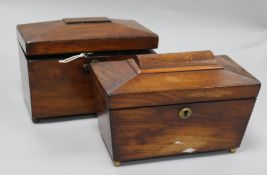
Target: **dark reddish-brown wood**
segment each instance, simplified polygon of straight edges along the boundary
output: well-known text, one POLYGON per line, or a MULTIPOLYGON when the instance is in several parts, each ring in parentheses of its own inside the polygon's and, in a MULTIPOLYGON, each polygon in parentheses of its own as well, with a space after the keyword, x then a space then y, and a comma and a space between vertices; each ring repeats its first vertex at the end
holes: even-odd
POLYGON ((209 51, 203 51, 199 52, 195 52, 168 54, 158 54, 140 55, 132 59, 113 62, 92 63, 93 79, 95 83, 96 99, 98 105, 97 112, 101 134, 111 156, 114 161, 128 161, 132 160, 199 152, 226 150, 239 147, 252 111, 257 96, 260 88, 260 82, 227 56, 215 56, 209 51), (183 108, 188 108, 192 110, 192 116, 187 119, 182 119, 179 113, 183 108))
POLYGON ((110 51, 150 49, 157 48, 158 42, 158 36, 154 33, 137 22, 132 20, 128 20, 101 18, 69 18, 61 20, 17 25, 17 31, 18 39, 26 55, 38 55, 61 54, 83 52, 110 51))
POLYGON ((158 36, 140 24, 132 20, 111 19, 104 17, 93 17, 89 18, 66 18, 62 20, 27 24, 18 25, 17 29, 22 80, 25 100, 34 121, 38 121, 41 118, 49 118, 62 116, 96 114, 95 104, 92 91, 92 85, 90 73, 90 62, 97 60, 97 61, 120 60, 132 58, 137 54, 148 54, 155 53, 152 49, 157 47, 158 43, 158 36), (80 58, 65 64, 59 63, 59 61, 74 55, 80 54, 80 52, 91 53, 87 58, 80 58))
POLYGON ((103 61, 112 60, 120 60, 134 57, 133 54, 140 53, 150 53, 154 51, 138 51, 99 53, 93 54, 88 58, 81 58, 65 64, 60 64, 57 58, 64 59, 70 55, 52 56, 47 56, 47 59, 42 57, 42 58, 35 57, 30 59, 26 59, 21 48, 19 48, 20 52, 20 56, 22 77, 23 89, 26 103, 30 111, 33 120, 37 121, 41 118, 47 118, 73 115, 77 115, 95 114, 96 112, 91 80, 89 63, 93 60, 103 61))
POLYGON ((114 110, 110 111, 110 117, 112 129, 114 156, 114 160, 126 161, 131 160, 149 158, 187 153, 223 150, 239 147, 248 121, 254 105, 255 99, 246 99, 244 100, 236 100, 215 102, 197 103, 151 107, 138 108, 134 109, 128 109, 114 110), (186 120, 179 119, 178 112, 185 107, 190 108, 193 112, 192 117, 186 120))
POLYGON ((87 17, 83 18, 63 18, 63 21, 67 24, 73 24, 88 23, 100 23, 107 22, 111 22, 111 19, 110 19, 106 17, 87 17))

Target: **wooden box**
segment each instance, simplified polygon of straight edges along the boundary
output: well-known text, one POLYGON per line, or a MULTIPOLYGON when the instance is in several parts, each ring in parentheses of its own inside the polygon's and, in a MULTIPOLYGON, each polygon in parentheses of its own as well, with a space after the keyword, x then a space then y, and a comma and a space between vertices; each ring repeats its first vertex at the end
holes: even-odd
POLYGON ((34 122, 38 122, 42 118, 47 118, 72 115, 82 115, 96 113, 95 104, 91 88, 92 88, 89 63, 92 61, 118 60, 131 58, 134 54, 141 54, 154 53, 153 48, 157 48, 158 42, 158 36, 140 24, 132 20, 110 19, 103 17, 97 17, 93 18, 70 18, 61 20, 18 25, 17 31, 23 88, 26 102, 34 122), (66 64, 59 63, 59 60, 63 60, 70 57, 74 59, 77 54, 81 57, 66 64))
POLYGON ((121 162, 133 160, 192 153, 222 150, 229 150, 233 151, 240 146, 242 138, 246 129, 253 107, 260 88, 260 82, 237 64, 227 56, 215 56, 209 51, 199 51, 195 52, 191 52, 167 54, 158 54, 140 55, 133 59, 118 61, 92 63, 93 76, 95 84, 98 120, 101 134, 109 152, 116 165, 121 162))

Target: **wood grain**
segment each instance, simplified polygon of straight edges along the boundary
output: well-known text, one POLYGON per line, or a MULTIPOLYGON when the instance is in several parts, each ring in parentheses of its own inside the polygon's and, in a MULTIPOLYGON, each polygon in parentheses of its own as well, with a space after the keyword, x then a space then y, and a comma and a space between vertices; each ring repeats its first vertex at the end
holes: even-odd
POLYGON ((132 160, 174 155, 185 154, 187 150, 195 150, 192 152, 202 152, 220 150, 225 150, 239 147, 256 99, 248 99, 246 100, 238 100, 215 102, 186 104, 167 106, 162 106, 143 108, 112 110, 110 112, 110 119, 113 133, 112 138, 114 154, 114 160, 121 161, 128 161, 132 160), (192 108, 193 114, 189 119, 183 120, 179 118, 178 113, 184 107, 192 108))
POLYGON ((130 58, 134 55, 142 53, 144 54, 149 53, 154 53, 154 51, 150 50, 129 51, 107 52, 101 52, 93 54, 87 59, 81 58, 66 64, 60 64, 57 60, 66 58, 72 55, 34 56, 26 58, 22 49, 19 45, 23 87, 25 100, 33 119, 57 117, 62 116, 95 114, 96 112, 95 104, 90 72, 90 62, 94 60, 102 61, 115 60, 120 60, 130 58))
MULTIPOLYGON (((109 108, 112 109, 128 108, 146 106, 163 105, 193 102, 223 100, 232 99, 253 98, 257 96, 260 88, 260 82, 256 79, 243 71, 243 68, 239 67, 230 68, 230 66, 222 67, 234 63, 225 57, 220 57, 216 60, 220 60, 217 64, 224 62, 223 64, 219 64, 221 68, 198 70, 200 69, 182 71, 180 70, 173 71, 168 69, 168 72, 158 72, 150 73, 138 72, 129 62, 129 60, 125 60, 118 62, 108 62, 96 63, 93 65, 93 69, 96 73, 98 80, 109 95, 109 108)), ((199 62, 205 67, 209 67, 211 65, 204 65, 203 62, 199 62)))
POLYGON ((109 18, 105 17, 84 17, 86 18, 82 17, 84 18, 63 18, 62 20, 67 24, 88 23, 100 23, 107 22, 111 22, 111 20, 109 18))
POLYGON ((150 69, 161 68, 180 67, 184 67, 197 65, 198 66, 207 66, 217 64, 214 56, 212 52, 210 51, 194 51, 192 52, 171 53, 159 54, 138 55, 137 56, 137 60, 138 60, 137 64, 139 65, 140 69, 150 69))
POLYGON ((209 52, 205 51, 183 54, 169 54, 138 56, 130 60, 125 60, 114 62, 101 62, 92 64, 92 74, 98 87, 95 93, 97 97, 104 97, 103 100, 97 100, 101 110, 98 110, 100 132, 111 156, 114 161, 127 161, 199 152, 226 150, 239 147, 241 143, 248 122, 261 85, 259 81, 227 56, 214 56, 209 52), (190 108, 193 112, 191 117, 185 120, 179 118, 179 112, 184 108, 190 108), (139 69, 150 69, 168 70, 163 72, 161 71, 148 72, 135 71, 139 69), (190 67, 190 69, 184 70, 172 70, 168 68, 178 68, 180 64, 184 67, 190 67), (218 68, 210 69, 210 65, 218 65, 218 68), (202 65, 205 69, 200 70, 195 67, 202 65), (195 53, 199 56, 194 58, 195 53), (141 63, 140 58, 145 60, 141 63), (179 59, 173 62, 172 59, 179 59), (189 61, 187 58, 191 54, 189 61), (194 60, 191 65, 190 60, 194 60), (150 61, 144 59, 146 58, 150 59, 150 61))
POLYGON ((79 19, 67 19, 67 22, 74 22, 71 24, 67 24, 62 20, 25 24, 17 25, 17 33, 18 39, 26 55, 44 55, 61 54, 83 52, 111 51, 128 50, 141 50, 157 48, 158 44, 158 35, 154 33, 145 27, 133 20, 110 19, 110 22, 96 22, 98 21, 87 23, 81 23, 82 20, 86 21, 86 19, 77 18, 79 19), (76 22, 80 20, 80 24, 76 22))
POLYGON ((28 64, 27 59, 26 61, 26 56, 25 56, 23 51, 19 44, 18 42, 18 44, 19 57, 20 69, 21 75, 22 87, 23 95, 25 103, 31 116, 32 116, 31 98, 30 92, 29 81, 28 64))
POLYGON ((92 76, 92 82, 94 83, 93 90, 93 91, 95 95, 96 108, 97 112, 98 120, 99 127, 102 138, 105 143, 106 146, 111 157, 113 158, 113 149, 112 142, 111 138, 112 138, 111 134, 111 129, 109 113, 108 106, 108 97, 98 80, 96 78, 93 71, 91 72, 92 76))

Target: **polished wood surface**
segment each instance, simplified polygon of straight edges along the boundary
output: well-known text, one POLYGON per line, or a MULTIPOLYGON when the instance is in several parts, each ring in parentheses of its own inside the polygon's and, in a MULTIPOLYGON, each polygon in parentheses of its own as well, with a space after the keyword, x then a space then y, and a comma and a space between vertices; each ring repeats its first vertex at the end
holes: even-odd
POLYGON ((81 18, 63 18, 63 20, 66 24, 70 24, 85 23, 100 23, 107 22, 111 22, 111 20, 109 18, 105 17, 85 17, 81 18))
POLYGON ((20 67, 21 77, 22 85, 22 89, 24 97, 24 100, 30 114, 31 116, 32 114, 31 99, 29 83, 29 79, 28 66, 27 60, 22 49, 18 42, 18 48, 19 54, 20 60, 19 58, 20 67))
POLYGON ((157 48, 158 44, 158 36, 154 33, 137 22, 132 20, 110 19, 110 23, 106 18, 79 18, 75 19, 71 19, 43 22, 17 25, 17 33, 18 39, 26 55, 42 55, 61 54, 83 52, 109 51, 128 50, 141 50, 157 48))
POLYGON ((181 154, 201 152, 221 150, 226 150, 239 147, 256 99, 247 99, 245 100, 238 100, 214 102, 185 104, 167 106, 114 110, 110 110, 110 124, 112 127, 112 134, 114 160, 123 161, 175 155, 181 154), (178 114, 181 109, 186 107, 192 109, 192 116, 185 120, 180 119, 178 114))
POLYGON ((223 69, 223 67, 216 62, 216 60, 211 51, 197 51, 193 52, 176 53, 164 54, 155 54, 141 55, 137 56, 137 59, 128 60, 128 62, 133 69, 139 74, 148 73, 157 73, 185 71, 195 70, 204 70, 219 69, 223 69))
POLYGON ((110 155, 113 159, 113 149, 112 142, 111 138, 112 138, 111 134, 111 129, 109 113, 108 104, 108 97, 103 88, 99 83, 95 76, 93 71, 91 72, 92 76, 92 81, 94 85, 93 87, 95 98, 97 114, 98 118, 98 122, 100 131, 102 138, 105 143, 109 153, 110 153, 110 155))
POLYGON ((138 66, 142 69, 147 69, 164 68, 177 67, 198 66, 202 65, 205 66, 215 65, 217 64, 213 54, 211 51, 195 51, 193 52, 184 52, 178 53, 158 54, 139 55, 137 56, 138 60, 138 66))
MULTIPOLYGON (((106 62, 93 64, 93 69, 96 73, 99 81, 110 97, 109 100, 109 105, 110 109, 115 109, 146 106, 163 105, 192 102, 222 100, 232 99, 251 98, 257 96, 260 86, 260 82, 256 79, 241 71, 232 71, 232 69, 227 66, 223 68, 224 65, 219 63, 229 61, 229 59, 223 56, 216 57, 216 60, 225 60, 216 62, 219 66, 210 68, 210 62, 205 65, 201 62, 203 69, 199 71, 198 67, 194 69, 196 65, 189 65, 191 69, 184 70, 176 69, 175 71, 172 69, 166 68, 164 60, 163 68, 158 67, 159 71, 153 72, 148 72, 137 71, 128 60, 117 62, 106 62)), ((135 67, 138 67, 137 62, 135 67)))
POLYGON ((254 77, 227 56, 214 56, 209 51, 182 53, 182 58, 177 57, 177 54, 157 55, 138 56, 133 59, 113 62, 108 62, 92 63, 92 75, 97 88, 95 90, 97 104, 100 105, 97 110, 101 135, 108 149, 112 159, 117 162, 165 156, 170 156, 189 153, 223 150, 229 150, 233 148, 239 147, 252 111, 257 96, 260 88, 260 82, 254 77), (192 116, 187 119, 180 119, 179 114, 183 108, 189 108, 192 112, 192 116), (169 61, 170 55, 183 65, 191 68, 184 70, 178 69, 174 71, 168 68, 179 67, 175 62, 169 61), (136 71, 144 69, 158 69, 159 71, 152 72, 136 71), (142 61, 143 58, 149 58, 149 62, 142 61), (203 66, 202 70, 197 69, 195 66, 203 66), (210 65, 219 65, 216 67, 211 68, 210 65), (195 53, 200 57, 194 58, 195 53), (156 61, 151 64, 151 60, 156 61), (190 58, 187 56, 192 54, 190 58))
POLYGON ((158 47, 158 35, 137 22, 132 20, 110 19, 106 17, 89 17, 87 18, 65 18, 61 20, 24 24, 18 25, 17 30, 22 77, 25 100, 33 119, 56 117, 62 116, 91 114, 96 112, 94 98, 93 100, 92 86, 90 74, 90 62, 95 60, 99 61, 118 60, 133 58, 131 55, 155 53, 150 49, 158 47), (60 64, 58 61, 80 53, 82 52, 91 53, 89 59, 81 58, 66 64, 60 64))
POLYGON ((33 119, 47 118, 63 116, 94 114, 96 113, 95 103, 93 93, 90 72, 90 62, 95 61, 120 60, 134 57, 132 55, 143 53, 143 54, 155 52, 151 50, 129 51, 105 52, 100 52, 90 55, 90 58, 81 58, 65 64, 58 63, 59 59, 63 59, 72 55, 35 56, 26 58, 24 53, 21 47, 19 46, 22 75, 22 81, 25 99, 25 100, 33 119))

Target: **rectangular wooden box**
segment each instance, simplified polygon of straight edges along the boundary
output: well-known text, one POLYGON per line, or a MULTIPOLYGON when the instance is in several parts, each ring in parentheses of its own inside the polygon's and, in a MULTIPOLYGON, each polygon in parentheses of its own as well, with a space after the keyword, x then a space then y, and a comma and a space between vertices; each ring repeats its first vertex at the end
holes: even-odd
POLYGON ((228 57, 226 56, 215 56, 209 51, 199 51, 197 52, 192 52, 168 54, 161 54, 139 55, 134 59, 111 62, 93 63, 92 68, 96 94, 98 120, 101 134, 109 152, 116 165, 121 162, 142 159, 191 153, 224 150, 232 150, 240 146, 247 125, 260 88, 260 82, 228 57))
POLYGON ((89 64, 93 61, 121 60, 131 58, 137 54, 143 54, 154 53, 153 48, 157 48, 158 42, 158 36, 140 24, 132 20, 110 19, 102 17, 94 18, 72 18, 54 21, 17 25, 18 44, 23 88, 25 100, 34 122, 38 122, 41 118, 49 118, 61 116, 78 115, 92 114, 96 113, 95 104, 92 91, 92 87, 89 64), (80 58, 67 63, 59 63, 59 61, 81 53, 86 53, 86 57, 80 58))

